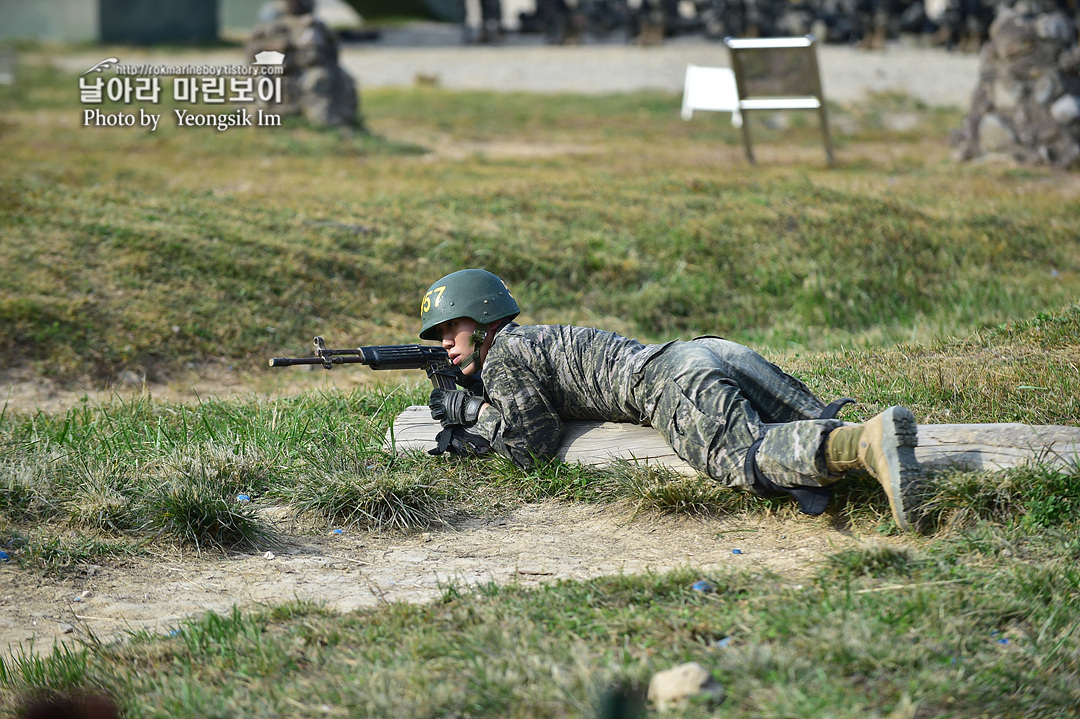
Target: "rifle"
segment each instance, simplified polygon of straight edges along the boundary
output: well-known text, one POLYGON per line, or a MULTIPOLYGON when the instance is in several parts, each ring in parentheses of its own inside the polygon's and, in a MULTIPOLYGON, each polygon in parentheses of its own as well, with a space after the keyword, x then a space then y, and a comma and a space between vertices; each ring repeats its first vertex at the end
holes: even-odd
POLYGON ((447 352, 441 347, 426 345, 395 345, 362 347, 346 349, 327 349, 323 337, 317 336, 313 340, 316 356, 303 358, 273 358, 269 360, 269 367, 284 367, 298 365, 321 365, 329 371, 335 364, 362 364, 376 370, 424 369, 435 387, 446 389, 455 389, 455 380, 461 373, 460 369, 450 362, 447 352))

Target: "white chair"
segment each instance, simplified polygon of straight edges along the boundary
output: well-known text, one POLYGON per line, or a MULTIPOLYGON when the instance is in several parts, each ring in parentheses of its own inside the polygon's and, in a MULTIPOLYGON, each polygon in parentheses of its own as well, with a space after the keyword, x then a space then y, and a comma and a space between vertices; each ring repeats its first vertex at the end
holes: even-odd
POLYGON ((681 117, 688 121, 692 119, 694 111, 732 112, 732 125, 739 129, 743 123, 734 71, 728 68, 705 67, 689 64, 686 70, 681 117))
POLYGON ((732 126, 742 129, 744 149, 749 163, 755 163, 750 130, 749 116, 756 111, 795 110, 816 110, 819 117, 828 166, 835 164, 814 38, 810 35, 802 37, 747 39, 724 38, 731 57, 732 68, 701 67, 691 64, 687 66, 681 115, 684 120, 691 120, 695 110, 732 112, 732 126))

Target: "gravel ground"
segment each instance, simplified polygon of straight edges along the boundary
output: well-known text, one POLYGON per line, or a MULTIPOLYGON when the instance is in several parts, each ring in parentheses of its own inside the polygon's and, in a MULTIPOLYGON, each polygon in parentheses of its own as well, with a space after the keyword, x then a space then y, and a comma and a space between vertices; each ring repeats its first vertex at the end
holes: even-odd
MULTIPOLYGON (((520 90, 534 92, 568 92, 594 94, 655 90, 681 94, 686 64, 729 67, 728 52, 722 43, 692 36, 674 39, 654 48, 629 45, 623 37, 594 40, 579 46, 548 46, 538 36, 512 34, 499 46, 463 46, 460 29, 432 23, 420 23, 383 33, 377 42, 347 44, 340 55, 343 66, 365 87, 412 86, 421 78, 451 89, 520 90)), ((979 73, 979 57, 973 55, 919 46, 909 41, 898 41, 879 51, 864 51, 849 46, 821 45, 818 56, 826 98, 844 103, 860 100, 869 92, 900 91, 934 106, 967 106, 974 91, 979 73)))
MULTIPOLYGON (((343 43, 340 54, 341 63, 359 83, 360 89, 383 87, 408 87, 424 81, 452 89, 600 94, 652 90, 681 94, 686 65, 729 66, 729 54, 722 43, 695 36, 672 39, 656 47, 635 46, 616 34, 602 40, 594 38, 579 46, 549 46, 539 36, 510 33, 504 43, 497 46, 465 45, 460 27, 433 23, 416 23, 383 32, 377 41, 343 43)), ((868 92, 901 91, 930 105, 968 107, 978 79, 979 56, 924 47, 907 40, 891 43, 882 51, 862 51, 849 46, 820 45, 818 55, 826 98, 845 104, 863 99, 868 92)), ((82 73, 110 54, 117 55, 122 63, 189 64, 225 65, 245 62, 240 50, 105 48, 51 59, 67 71, 82 73)))

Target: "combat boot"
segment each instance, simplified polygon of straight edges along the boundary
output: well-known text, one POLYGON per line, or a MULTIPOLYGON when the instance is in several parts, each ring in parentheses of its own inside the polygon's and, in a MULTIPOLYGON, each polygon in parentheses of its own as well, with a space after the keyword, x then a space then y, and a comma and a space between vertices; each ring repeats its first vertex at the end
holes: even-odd
POLYGON ((484 20, 480 36, 479 42, 483 44, 497 44, 503 41, 503 33, 501 23, 497 20, 489 20, 484 20))
POLYGON ((953 44, 952 33, 952 28, 948 25, 943 25, 930 35, 928 42, 931 47, 949 47, 953 44))
POLYGON ((586 18, 583 13, 577 11, 573 11, 566 20, 561 45, 579 45, 583 44, 586 25, 586 18))
POLYGON ((888 497, 894 518, 901 530, 910 528, 913 522, 913 506, 917 500, 917 484, 920 477, 920 469, 914 453, 917 442, 917 423, 911 412, 903 407, 893 406, 863 424, 843 426, 831 431, 826 440, 825 449, 826 468, 832 473, 839 474, 854 470, 866 470, 881 483, 888 497))
POLYGON ((877 25, 871 38, 870 49, 877 50, 883 50, 886 48, 887 40, 887 31, 884 25, 877 25))

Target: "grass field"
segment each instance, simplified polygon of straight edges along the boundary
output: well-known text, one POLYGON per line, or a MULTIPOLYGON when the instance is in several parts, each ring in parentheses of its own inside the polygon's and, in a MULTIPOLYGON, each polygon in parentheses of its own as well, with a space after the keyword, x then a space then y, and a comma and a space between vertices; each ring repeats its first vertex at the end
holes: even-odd
MULTIPOLYGON (((235 366, 254 392, 246 399, 173 403, 142 397, 49 412, 0 409, 0 544, 10 556, 0 578, 21 582, 174 544, 223 551, 274 545, 274 530, 238 494, 277 504, 311 526, 410 531, 469 515, 492 515, 536 499, 633 505, 640 511, 751 515, 788 506, 640 470, 603 471, 553 466, 525 474, 496 459, 479 463, 386 456, 382 433, 397 410, 427 398, 419 377, 408 385, 266 396, 266 357, 305 352, 314 333, 341 345, 415 342, 419 296, 432 280, 458 268, 481 265, 507 279, 530 321, 593 324, 651 341, 710 333, 749 343, 797 374, 824 397, 855 396, 863 418, 890 404, 905 404, 924 422, 1018 422, 1077 425, 1080 417, 1080 180, 1048 169, 953 163, 946 138, 962 116, 889 95, 833 111, 840 166, 826 170, 812 117, 758 135, 760 167, 746 166, 736 135, 723 118, 678 119, 678 98, 652 94, 595 98, 447 92, 432 88, 364 92, 367 132, 316 132, 295 124, 275 130, 83 129, 76 78, 30 65, 16 87, 0 87, 0 369, 28 371, 67 387, 106 387, 127 370, 161 383, 221 365, 235 366)), ((121 645, 12 650, 0 663, 0 710, 12 715, 27 697, 87 688, 120 697, 126 716, 265 716, 538 717, 599 716, 612 696, 639 697, 652 672, 691 659, 707 665, 726 688, 723 717, 1069 717, 1080 701, 1080 467, 1058 472, 1035 468, 990 475, 956 471, 936 477, 923 533, 896 547, 836 553, 808 583, 736 572, 710 577, 716 593, 695 592, 693 568, 663 575, 609 577, 530 590, 515 586, 447 587, 442 601, 338 616, 307 602, 192 618, 170 636, 137 635, 121 645)), ((830 511, 846 532, 894 535, 882 492, 869 480, 846 483, 830 511)), ((717 708, 695 703, 684 716, 713 716, 717 708)))

